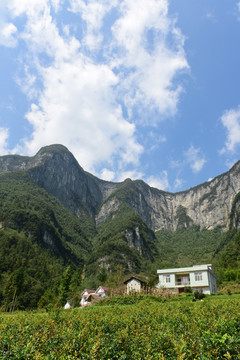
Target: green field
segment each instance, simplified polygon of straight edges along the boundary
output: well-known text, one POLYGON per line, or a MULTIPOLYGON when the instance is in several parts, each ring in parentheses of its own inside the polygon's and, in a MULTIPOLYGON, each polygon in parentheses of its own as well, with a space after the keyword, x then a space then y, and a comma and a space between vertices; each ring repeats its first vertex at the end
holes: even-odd
POLYGON ((165 299, 147 296, 121 297, 108 301, 107 305, 89 307, 84 309, 62 310, 54 310, 50 312, 18 312, 10 314, 0 313, 0 359, 60 359, 64 360, 71 359, 107 359, 148 360, 167 359, 240 359, 240 295, 235 295, 207 296, 203 302, 192 302, 192 296, 169 299, 165 299))

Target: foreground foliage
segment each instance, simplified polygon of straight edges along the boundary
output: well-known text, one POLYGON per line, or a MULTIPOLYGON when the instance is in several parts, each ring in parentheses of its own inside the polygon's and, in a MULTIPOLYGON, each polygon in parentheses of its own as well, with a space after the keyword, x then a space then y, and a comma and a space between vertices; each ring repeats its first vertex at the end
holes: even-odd
POLYGON ((193 303, 190 296, 180 300, 173 299, 169 300, 159 298, 143 297, 142 300, 130 305, 100 306, 65 311, 60 309, 49 313, 30 313, 20 312, 13 314, 0 314, 0 359, 91 359, 112 360, 116 359, 141 360, 150 359, 154 360, 161 359, 240 359, 240 314, 239 309, 240 297, 236 295, 230 296, 210 296, 202 302, 193 303))

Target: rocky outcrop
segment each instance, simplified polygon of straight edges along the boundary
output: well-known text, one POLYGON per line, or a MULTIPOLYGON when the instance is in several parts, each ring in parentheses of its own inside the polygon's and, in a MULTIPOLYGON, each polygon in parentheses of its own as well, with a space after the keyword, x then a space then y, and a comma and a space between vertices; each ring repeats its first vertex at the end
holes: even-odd
POLYGON ((230 217, 230 228, 234 228, 238 230, 240 229, 240 191, 235 197, 233 203, 231 212, 230 217))
POLYGON ((152 188, 142 181, 132 181, 128 179, 121 183, 114 183, 101 180, 84 171, 70 152, 63 145, 52 145, 41 149, 34 157, 23 157, 15 155, 4 156, 0 158, 0 171, 7 171, 21 170, 28 171, 34 182, 58 198, 65 207, 80 217, 90 214, 97 223, 103 222, 110 214, 116 213, 122 203, 127 203, 143 220, 153 230, 165 229, 174 231, 178 228, 197 225, 201 228, 214 229, 217 225, 228 230, 230 223, 230 215, 234 198, 240 190, 240 162, 236 163, 232 169, 210 181, 185 191, 177 193, 171 193, 152 188))
POLYGON ((147 238, 151 240, 152 242, 153 248, 149 250, 149 244, 147 244, 144 238, 141 234, 141 229, 138 227, 140 226, 136 226, 132 228, 127 228, 124 233, 125 237, 130 248, 134 249, 135 250, 142 256, 150 260, 154 257, 152 255, 153 250, 156 250, 154 245, 154 235, 150 232, 152 231, 148 231, 147 238))

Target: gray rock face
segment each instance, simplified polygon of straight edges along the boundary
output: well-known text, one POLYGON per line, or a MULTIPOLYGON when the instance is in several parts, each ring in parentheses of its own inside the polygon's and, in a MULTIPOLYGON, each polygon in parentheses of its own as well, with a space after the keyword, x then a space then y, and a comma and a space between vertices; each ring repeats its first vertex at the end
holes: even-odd
POLYGON ((111 189, 114 188, 114 184, 102 181, 87 173, 82 169, 68 149, 61 145, 53 145, 42 148, 34 157, 24 157, 13 155, 0 157, 0 171, 27 170, 34 182, 56 197, 62 202, 64 206, 75 214, 80 217, 89 214, 94 217, 98 208, 111 189))
POLYGON ((96 208, 101 204, 103 197, 101 192, 93 177, 87 176, 83 170, 69 151, 65 151, 63 150, 59 152, 55 151, 47 152, 42 150, 41 152, 36 155, 36 164, 28 170, 35 183, 42 187, 50 193, 58 198, 63 204, 67 208, 74 213, 80 216, 88 211, 93 216, 94 216, 96 208), (40 157, 42 161, 38 161, 40 157))
MULTIPOLYGON (((125 232, 125 236, 127 240, 129 247, 139 252, 140 255, 146 258, 149 258, 150 260, 150 253, 148 247, 147 249, 147 245, 144 240, 140 233, 140 230, 138 226, 135 227, 130 229, 126 229, 125 232)), ((148 235, 153 241, 153 236, 152 238, 150 231, 148 235)))
POLYGON ((121 204, 121 203, 115 196, 108 201, 104 203, 101 207, 99 212, 96 216, 95 219, 97 224, 98 224, 104 221, 110 214, 111 213, 116 213, 119 208, 121 204))
MULTIPOLYGON (((230 222, 230 214, 232 207, 233 201, 237 193, 240 192, 240 161, 232 169, 210 181, 186 191, 177 193, 170 193, 161 191, 150 187, 142 181, 134 181, 125 199, 129 206, 138 213, 150 228, 156 231, 161 229, 173 231, 180 227, 188 227, 193 225, 197 225, 201 228, 212 229, 220 225, 224 230, 228 229, 230 222)), ((100 209, 97 220, 103 221, 110 213, 120 206, 117 194, 109 199, 104 204, 100 209)))
MULTIPOLYGON (((240 162, 238 162, 230 171, 215 178, 211 181, 205 183, 186 191, 174 194, 170 194, 166 196, 166 212, 171 220, 171 224, 168 223, 168 229, 175 230, 180 226, 198 225, 202 228, 212 229, 217 226, 221 226, 227 229, 230 223, 230 219, 229 217, 234 199, 236 195, 240 190, 240 162), (183 212, 179 214, 179 209, 185 209, 185 215, 183 212)), ((161 220, 165 217, 156 218, 155 213, 155 208, 158 215, 160 211, 163 215, 162 209, 158 209, 160 201, 156 200, 153 207, 154 211, 153 218, 153 228, 157 229, 162 228, 166 229, 166 224, 161 220)))
MULTIPOLYGON (((84 171, 70 152, 63 145, 52 145, 41 149, 34 157, 24 157, 13 155, 0 157, 0 171, 10 171, 19 170, 28 171, 34 182, 58 198, 63 204, 67 208, 79 217, 90 214, 97 223, 104 221, 109 215, 116 213, 122 203, 127 203, 144 221, 150 228, 156 231, 160 229, 175 230, 180 227, 188 227, 194 225, 209 229, 219 226, 228 229, 230 222, 230 215, 234 198, 240 190, 240 161, 235 164, 232 169, 210 181, 185 191, 177 193, 169 193, 151 187, 142 181, 132 181, 128 179, 122 183, 113 183, 101 180, 84 171)), ((134 238, 137 242, 137 232, 134 238)))

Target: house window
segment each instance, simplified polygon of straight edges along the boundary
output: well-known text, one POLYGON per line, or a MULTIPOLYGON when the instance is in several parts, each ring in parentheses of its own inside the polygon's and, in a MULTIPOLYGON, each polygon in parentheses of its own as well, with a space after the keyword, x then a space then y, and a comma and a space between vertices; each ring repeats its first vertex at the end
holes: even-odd
POLYGON ((165 276, 164 274, 164 283, 170 283, 170 274, 166 274, 165 276))
POLYGON ((202 272, 196 272, 195 275, 195 281, 202 281, 202 272))

